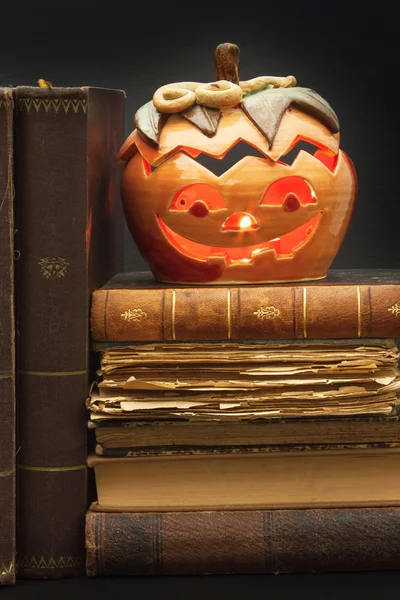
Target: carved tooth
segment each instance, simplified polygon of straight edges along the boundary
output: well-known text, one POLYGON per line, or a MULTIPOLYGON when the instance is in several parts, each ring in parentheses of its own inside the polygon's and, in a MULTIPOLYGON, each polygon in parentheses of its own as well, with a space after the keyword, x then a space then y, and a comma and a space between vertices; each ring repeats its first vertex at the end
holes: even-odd
POLYGON ((229 266, 230 262, 227 253, 223 254, 212 254, 208 259, 208 263, 211 264, 215 264, 225 268, 229 266))
POLYGON ((298 140, 308 141, 318 146, 325 147, 336 153, 338 152, 340 138, 339 133, 333 134, 324 126, 310 116, 303 113, 295 107, 286 112, 283 117, 272 147, 268 155, 274 160, 277 160, 288 152, 291 146, 298 140), (297 132, 295 137, 292 132, 297 132))
POLYGON ((276 259, 276 252, 275 248, 269 246, 265 248, 257 249, 252 254, 252 261, 255 267, 256 266, 261 262, 262 263, 263 263, 267 254, 274 255, 276 259))

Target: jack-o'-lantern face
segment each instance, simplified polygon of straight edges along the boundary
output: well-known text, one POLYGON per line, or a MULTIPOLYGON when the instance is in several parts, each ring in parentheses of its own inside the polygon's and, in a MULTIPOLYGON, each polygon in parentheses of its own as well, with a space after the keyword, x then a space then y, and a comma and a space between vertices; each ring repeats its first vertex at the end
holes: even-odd
MULTIPOLYGON (((355 173, 350 160, 339 148, 339 135, 328 118, 322 119, 313 99, 311 111, 297 102, 291 102, 276 119, 272 141, 260 125, 264 116, 260 107, 238 105, 219 110, 217 125, 212 135, 199 125, 199 117, 208 121, 215 116, 214 109, 200 109, 192 120, 185 114, 171 114, 157 134, 157 145, 137 118, 138 127, 121 148, 120 158, 127 160, 122 179, 122 197, 127 223, 138 246, 158 280, 179 283, 253 283, 315 279, 324 277, 341 243, 349 222, 355 197, 356 184, 355 173), (209 166, 204 166, 204 157, 213 157, 223 165, 240 145, 247 144, 250 152, 217 176, 209 166), (302 142, 308 142, 307 150, 295 151, 302 142)), ((287 97, 281 89, 273 100, 287 97)), ((154 107, 146 105, 147 116, 150 108, 154 125, 154 107)), ((298 91, 300 98, 303 88, 290 88, 298 91)), ((268 113, 273 103, 263 109, 268 113)), ((266 95, 277 91, 267 89, 266 95)))

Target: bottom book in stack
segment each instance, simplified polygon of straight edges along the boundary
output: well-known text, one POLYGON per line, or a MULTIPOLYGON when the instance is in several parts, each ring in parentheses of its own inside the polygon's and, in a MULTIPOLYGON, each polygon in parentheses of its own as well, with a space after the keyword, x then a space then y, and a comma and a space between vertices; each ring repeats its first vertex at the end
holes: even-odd
POLYGON ((398 412, 400 381, 398 367, 399 353, 395 340, 335 340, 275 343, 221 343, 110 345, 102 350, 100 376, 89 397, 90 425, 94 430, 97 446, 88 461, 95 473, 97 494, 86 519, 87 575, 121 575, 294 572, 341 570, 398 569, 400 565, 400 482, 397 477, 400 448, 398 412))

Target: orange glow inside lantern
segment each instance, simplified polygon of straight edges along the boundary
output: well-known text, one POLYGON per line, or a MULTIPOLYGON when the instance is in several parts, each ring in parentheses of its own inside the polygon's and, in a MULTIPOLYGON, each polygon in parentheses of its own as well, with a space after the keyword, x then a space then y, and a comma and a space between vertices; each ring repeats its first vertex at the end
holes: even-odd
MULTIPOLYGON (((277 256, 291 256, 300 246, 306 242, 316 229, 321 215, 317 215, 297 229, 282 236, 254 246, 243 245, 240 236, 241 232, 258 230, 260 226, 254 216, 248 212, 234 212, 225 219, 221 226, 221 231, 237 232, 237 238, 240 246, 236 248, 201 244, 186 238, 173 231, 159 218, 160 225, 165 235, 173 245, 189 256, 198 257, 202 259, 214 256, 223 256, 227 262, 231 264, 235 261, 250 262, 254 256, 267 249, 273 249, 277 256)), ((261 203, 266 206, 281 205, 285 211, 294 211, 307 204, 316 202, 316 196, 310 184, 300 177, 293 176, 280 179, 273 183, 265 193, 261 203)), ((211 211, 225 208, 225 201, 220 192, 213 187, 206 184, 192 184, 177 193, 171 203, 170 210, 185 211, 199 218, 203 218, 211 211)))
POLYGON ((356 175, 350 159, 340 150, 337 118, 327 103, 310 89, 293 87, 288 89, 266 89, 244 97, 242 103, 218 110, 197 105, 181 114, 170 114, 158 131, 154 124, 166 118, 149 102, 136 119, 137 127, 120 150, 119 157, 126 162, 122 180, 122 198, 127 223, 138 246, 157 279, 168 282, 215 284, 306 280, 324 277, 340 246, 350 220, 356 193, 356 175), (222 162, 241 142, 246 144, 250 152, 218 176, 202 164, 202 157, 222 162), (301 149, 290 163, 287 157, 305 142, 312 145, 313 151, 301 149), (213 119, 217 123, 212 134, 205 129, 213 119))

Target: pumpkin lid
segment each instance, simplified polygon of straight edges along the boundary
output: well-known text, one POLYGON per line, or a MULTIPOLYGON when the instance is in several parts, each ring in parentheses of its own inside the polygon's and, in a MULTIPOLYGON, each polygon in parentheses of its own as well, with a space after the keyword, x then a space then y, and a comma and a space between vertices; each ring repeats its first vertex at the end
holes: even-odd
POLYGON ((215 61, 217 81, 206 84, 195 82, 174 83, 163 86, 156 91, 152 99, 137 111, 134 118, 134 124, 139 134, 152 144, 158 146, 162 129, 171 114, 179 114, 201 130, 204 135, 212 138, 216 133, 223 109, 235 106, 240 107, 264 136, 271 148, 284 114, 292 105, 318 120, 334 134, 339 131, 338 118, 329 104, 313 90, 297 86, 296 79, 292 76, 283 77, 263 76, 246 81, 240 81, 238 72, 239 58, 239 49, 235 44, 225 43, 218 46, 215 52, 215 61))

